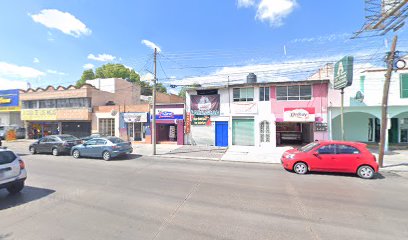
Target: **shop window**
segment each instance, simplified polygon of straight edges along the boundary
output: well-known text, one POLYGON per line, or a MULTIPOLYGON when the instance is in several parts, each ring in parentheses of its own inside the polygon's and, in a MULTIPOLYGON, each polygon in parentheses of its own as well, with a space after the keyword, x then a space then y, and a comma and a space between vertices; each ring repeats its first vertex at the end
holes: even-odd
POLYGON ((277 100, 285 101, 289 100, 311 100, 312 94, 311 85, 294 85, 290 86, 280 86, 276 87, 276 92, 277 100))
POLYGON ((408 118, 404 118, 400 120, 400 142, 403 143, 408 143, 408 118))
POLYGON ((262 121, 260 124, 260 139, 261 143, 265 143, 263 142, 269 143, 270 141, 270 123, 267 121, 262 121))
POLYGON ((77 108, 86 107, 90 107, 90 99, 88 98, 72 98, 68 99, 58 99, 56 103, 57 107, 60 108, 77 108))
POLYGON ((115 136, 115 119, 111 118, 103 118, 99 119, 99 133, 102 135, 111 136, 115 136))
POLYGON ((408 74, 400 74, 400 97, 403 98, 408 98, 408 74))
POLYGON ((262 101, 269 101, 269 96, 270 94, 269 87, 260 87, 259 89, 260 91, 260 95, 259 93, 260 97, 259 100, 262 101))
POLYGON ((233 100, 234 102, 238 102, 253 101, 254 97, 254 88, 234 88, 233 91, 233 100))

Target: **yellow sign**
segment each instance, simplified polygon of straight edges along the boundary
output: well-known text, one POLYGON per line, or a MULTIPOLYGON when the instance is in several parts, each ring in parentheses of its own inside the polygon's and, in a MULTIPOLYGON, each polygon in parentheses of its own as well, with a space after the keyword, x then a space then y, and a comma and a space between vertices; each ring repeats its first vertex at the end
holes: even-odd
POLYGON ((21 109, 21 107, 19 106, 15 106, 17 107, 0 107, 0 112, 9 112, 20 111, 21 109))
POLYGON ((57 110, 55 109, 23 109, 21 112, 21 119, 24 120, 48 120, 56 120, 57 118, 56 114, 57 110))
POLYGON ((11 103, 11 99, 10 98, 6 98, 0 97, 0 104, 10 104, 11 103))

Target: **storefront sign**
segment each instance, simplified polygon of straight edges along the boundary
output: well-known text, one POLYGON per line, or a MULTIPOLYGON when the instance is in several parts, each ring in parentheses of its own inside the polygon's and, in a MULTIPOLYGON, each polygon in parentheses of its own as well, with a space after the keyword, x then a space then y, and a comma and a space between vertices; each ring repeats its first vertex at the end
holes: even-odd
POLYGON ((216 116, 220 114, 220 95, 216 94, 218 95, 192 95, 190 96, 191 100, 191 114, 196 115, 205 115, 216 116))
POLYGON ((124 121, 127 122, 147 122, 147 113, 124 113, 124 121))
POLYGON ((256 114, 258 111, 257 107, 257 103, 253 102, 239 102, 237 103, 233 103, 231 107, 233 113, 244 114, 256 114))
POLYGON ((324 132, 326 132, 328 130, 328 126, 327 123, 316 122, 315 125, 315 131, 324 132))
POLYGON ((186 122, 185 129, 185 133, 188 133, 186 134, 190 133, 191 129, 191 114, 192 113, 188 112, 186 114, 186 122))
POLYGON ((353 75, 353 57, 351 56, 345 56, 339 61, 335 64, 334 69, 334 89, 342 89, 348 86, 352 85, 353 75))
POLYGON ((20 111, 19 100, 19 91, 18 89, 15 89, 11 90, 0 90, 0 112, 19 111, 20 111))
POLYGON ((23 109, 21 112, 21 120, 29 121, 34 120, 57 120, 57 110, 55 109, 23 109))
POLYGON ((211 123, 210 116, 208 115, 201 116, 199 115, 194 115, 192 121, 192 125, 207 125, 207 126, 211 125, 211 123))
POLYGON ((314 122, 315 120, 315 109, 313 108, 284 108, 284 121, 287 122, 314 122))
POLYGON ((184 109, 182 108, 164 108, 160 109, 156 109, 156 119, 184 119, 183 115, 184 113, 184 109))

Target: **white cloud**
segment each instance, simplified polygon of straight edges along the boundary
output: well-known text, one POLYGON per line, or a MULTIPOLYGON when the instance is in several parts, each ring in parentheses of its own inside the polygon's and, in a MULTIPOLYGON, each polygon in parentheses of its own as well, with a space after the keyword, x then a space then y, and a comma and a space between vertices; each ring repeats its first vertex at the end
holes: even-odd
POLYGON ((0 62, 0 77, 15 78, 35 78, 40 77, 45 75, 45 73, 38 70, 30 67, 20 66, 13 64, 12 64, 5 62, 0 62))
POLYGON ((261 0, 257 1, 253 0, 238 0, 238 7, 255 7, 257 10, 255 18, 263 22, 269 22, 270 26, 277 27, 283 25, 283 19, 287 17, 298 5, 296 0, 261 0))
POLYGON ((55 40, 52 33, 48 31, 47 34, 48 35, 47 40, 51 42, 53 42, 55 40))
POLYGON ((64 33, 78 38, 82 35, 90 35, 92 31, 82 22, 74 16, 67 12, 63 12, 56 9, 43 9, 39 14, 30 15, 33 20, 38 23, 42 24, 48 28, 53 29, 58 29, 64 33))
POLYGON ((255 4, 255 0, 238 0, 237 3, 238 3, 238 7, 249 7, 254 5, 255 4))
POLYGON ((330 42, 338 40, 343 40, 347 39, 352 35, 348 33, 342 33, 340 34, 331 34, 314 37, 298 38, 292 40, 291 42, 294 43, 305 43, 314 42, 312 43, 319 42, 321 43, 326 42, 330 42))
POLYGON ((64 75, 67 73, 57 71, 55 70, 48 69, 47 72, 47 73, 59 75, 64 75))
POLYGON ((88 57, 88 59, 92 60, 105 62, 110 61, 112 61, 116 59, 116 57, 108 54, 99 54, 96 56, 93 54, 89 54, 88 57))
POLYGON ((125 65, 124 66, 130 70, 133 70, 133 68, 129 66, 125 65))
POLYGON ((140 76, 141 81, 152 82, 154 78, 154 75, 151 73, 147 73, 145 74, 140 76))
POLYGON ((33 60, 33 63, 39 63, 40 62, 38 58, 35 57, 33 60))
POLYGON ((87 70, 88 69, 93 69, 95 66, 93 64, 89 63, 86 64, 85 65, 84 63, 83 68, 87 70))
POLYGON ((0 90, 13 89, 27 89, 27 82, 23 81, 12 80, 1 78, 0 77, 0 82, 3 84, 0 84, 0 90))
POLYGON ((142 40, 141 43, 150 48, 153 50, 156 48, 158 52, 161 52, 161 48, 156 44, 148 40, 142 40))

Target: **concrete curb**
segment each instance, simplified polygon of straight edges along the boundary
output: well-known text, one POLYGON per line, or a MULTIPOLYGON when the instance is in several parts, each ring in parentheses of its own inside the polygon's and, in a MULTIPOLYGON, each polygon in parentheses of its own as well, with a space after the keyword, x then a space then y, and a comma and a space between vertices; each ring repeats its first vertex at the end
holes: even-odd
POLYGON ((218 158, 213 158, 199 157, 195 157, 179 155, 170 155, 158 154, 154 155, 150 154, 149 155, 145 155, 143 156, 154 157, 171 158, 175 158, 188 159, 203 160, 220 161, 222 160, 218 158))

